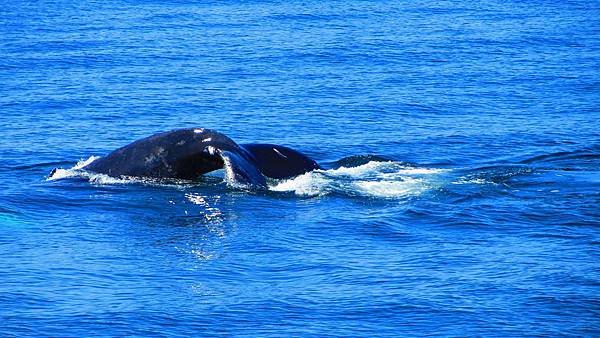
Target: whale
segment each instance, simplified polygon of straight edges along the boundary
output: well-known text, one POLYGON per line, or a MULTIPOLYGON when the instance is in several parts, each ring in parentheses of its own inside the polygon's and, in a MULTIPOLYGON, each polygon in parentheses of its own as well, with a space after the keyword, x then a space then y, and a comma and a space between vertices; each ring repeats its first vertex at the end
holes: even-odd
POLYGON ((115 177, 138 177, 170 179, 195 180, 207 173, 224 168, 228 177, 238 184, 253 187, 267 187, 267 178, 276 179, 288 179, 322 167, 317 162, 299 151, 281 145, 257 143, 245 144, 238 144, 226 135, 215 130, 202 128, 188 128, 167 131, 137 140, 91 162, 80 169, 115 177))

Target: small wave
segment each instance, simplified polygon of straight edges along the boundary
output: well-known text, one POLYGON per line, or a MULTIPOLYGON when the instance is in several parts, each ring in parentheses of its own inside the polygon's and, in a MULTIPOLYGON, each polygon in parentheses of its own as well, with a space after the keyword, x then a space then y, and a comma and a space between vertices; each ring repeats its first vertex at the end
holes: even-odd
POLYGON ((417 196, 437 186, 437 179, 435 175, 448 170, 433 168, 412 167, 401 163, 390 161, 370 161, 364 164, 353 167, 343 167, 327 170, 315 170, 288 180, 279 181, 269 187, 271 191, 284 192, 291 192, 301 196, 321 196, 336 193, 344 195, 383 198, 403 198, 417 196))
POLYGON ((341 167, 355 167, 366 164, 370 162, 391 162, 391 159, 383 156, 377 155, 354 155, 352 156, 345 157, 332 163, 332 167, 338 168, 341 167))
POLYGON ((480 185, 491 184, 493 185, 498 183, 482 178, 476 178, 470 177, 472 178, 466 177, 460 177, 459 179, 451 183, 456 185, 467 184, 473 184, 480 185))
POLYGON ((453 181, 452 184, 457 185, 467 184, 484 185, 498 185, 505 184, 515 177, 531 174, 534 170, 531 168, 526 166, 504 165, 499 165, 497 166, 483 167, 469 170, 462 176, 453 181))
POLYGON ((558 152, 547 154, 538 155, 524 160, 519 163, 525 164, 548 163, 567 162, 571 163, 575 163, 583 161, 596 161, 600 159, 600 153, 596 147, 594 147, 587 149, 583 149, 572 151, 568 151, 558 152))
POLYGON ((52 162, 45 162, 32 164, 24 165, 18 165, 11 168, 14 170, 25 170, 41 168, 49 167, 53 166, 64 165, 72 163, 73 162, 63 161, 54 161, 52 162))

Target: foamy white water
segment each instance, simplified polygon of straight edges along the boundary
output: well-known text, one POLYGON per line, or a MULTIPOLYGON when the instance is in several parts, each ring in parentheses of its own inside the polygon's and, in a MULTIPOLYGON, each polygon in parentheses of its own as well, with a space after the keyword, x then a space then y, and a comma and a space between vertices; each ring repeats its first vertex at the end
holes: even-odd
POLYGON ((73 177, 80 177, 82 173, 81 169, 94 161, 100 157, 92 156, 85 160, 80 160, 76 165, 71 168, 67 169, 61 168, 57 168, 47 179, 47 181, 51 181, 56 180, 73 177))
POLYGON ((369 197, 388 198, 398 198, 416 196, 436 186, 436 175, 448 170, 432 168, 414 168, 395 162, 384 162, 372 161, 356 167, 343 167, 327 170, 317 170, 286 180, 280 181, 270 187, 271 191, 290 192, 303 196, 318 196, 325 195, 335 192, 351 195, 360 195, 369 197))
POLYGON ((101 185, 119 184, 138 183, 143 181, 139 178, 117 178, 102 174, 90 172, 82 169, 100 157, 92 156, 87 159, 79 161, 76 165, 71 168, 66 169, 62 168, 58 168, 45 180, 51 181, 69 178, 81 178, 88 179, 90 183, 101 185))
POLYGON ((88 179, 90 183, 103 185, 106 184, 119 184, 132 183, 133 179, 123 179, 111 177, 107 175, 89 172, 82 169, 100 157, 92 156, 87 159, 79 161, 76 165, 71 168, 66 169, 62 168, 58 168, 45 180, 51 181, 69 178, 76 178, 76 177, 88 179))

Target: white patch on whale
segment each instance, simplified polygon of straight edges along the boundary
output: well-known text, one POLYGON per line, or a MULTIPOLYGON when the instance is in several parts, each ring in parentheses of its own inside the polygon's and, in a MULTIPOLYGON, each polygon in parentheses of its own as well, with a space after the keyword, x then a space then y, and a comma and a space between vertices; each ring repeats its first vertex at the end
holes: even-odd
POLYGON ((287 158, 287 156, 283 154, 275 148, 272 149, 279 155, 285 158, 287 158))
POLYGON ((165 153, 165 149, 163 147, 159 147, 156 151, 155 153, 151 153, 150 155, 145 158, 145 163, 148 164, 152 163, 158 160, 162 160, 164 163, 164 158, 161 156, 165 153))

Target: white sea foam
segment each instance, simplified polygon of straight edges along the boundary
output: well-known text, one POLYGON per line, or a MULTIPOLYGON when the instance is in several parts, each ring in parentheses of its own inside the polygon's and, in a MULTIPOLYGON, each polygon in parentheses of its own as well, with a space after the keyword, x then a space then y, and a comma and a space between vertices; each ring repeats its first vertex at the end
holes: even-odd
POLYGON ((52 173, 53 174, 46 179, 49 181, 56 180, 73 177, 79 177, 83 175, 81 169, 94 161, 100 157, 92 156, 85 160, 80 160, 76 165, 71 168, 67 169, 62 168, 58 168, 52 173))
POLYGON ((76 165, 71 168, 66 169, 62 168, 57 168, 52 175, 47 178, 48 181, 60 180, 61 179, 78 177, 88 179, 93 184, 103 185, 112 184, 124 184, 128 183, 139 182, 139 179, 131 178, 115 178, 107 175, 89 172, 82 169, 100 157, 92 156, 85 160, 80 160, 76 165))
POLYGON ((490 184, 497 184, 493 182, 482 178, 474 178, 462 177, 457 180, 451 183, 456 185, 467 184, 475 184, 479 185, 490 184))
POLYGON ((422 179, 416 179, 408 177, 401 181, 359 181, 355 183, 356 188, 363 194, 375 197, 386 198, 395 198, 419 195, 431 187, 422 179))
POLYGON ((317 170, 286 180, 279 181, 269 187, 271 191, 292 192, 298 195, 305 196, 320 196, 329 194, 333 192, 343 194, 382 198, 402 198, 416 196, 436 186, 437 174, 447 171, 443 169, 410 167, 397 162, 384 162, 372 161, 356 167, 344 167, 328 170, 317 170))
POLYGON ((323 171, 315 170, 288 180, 279 181, 277 184, 269 187, 270 190, 283 192, 290 191, 294 192, 298 195, 307 196, 312 196, 323 195, 329 192, 329 189, 334 180, 332 178, 328 178, 323 175, 323 171))
POLYGON ((371 173, 382 173, 385 168, 389 168, 398 164, 394 162, 387 162, 371 161, 367 163, 359 166, 353 167, 342 167, 335 169, 328 170, 325 172, 335 175, 345 175, 349 176, 356 177, 367 175, 371 173))

